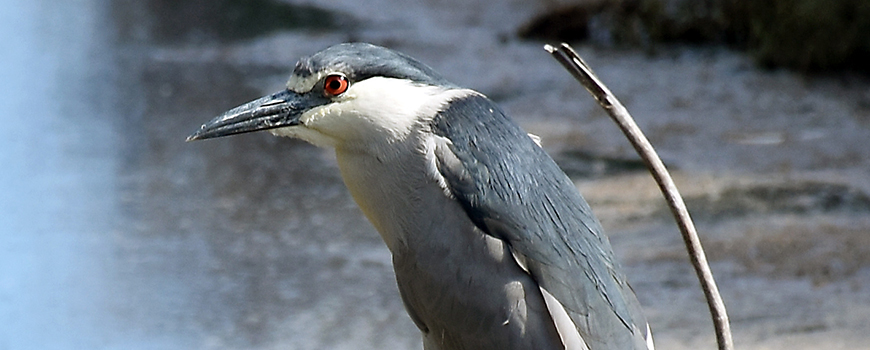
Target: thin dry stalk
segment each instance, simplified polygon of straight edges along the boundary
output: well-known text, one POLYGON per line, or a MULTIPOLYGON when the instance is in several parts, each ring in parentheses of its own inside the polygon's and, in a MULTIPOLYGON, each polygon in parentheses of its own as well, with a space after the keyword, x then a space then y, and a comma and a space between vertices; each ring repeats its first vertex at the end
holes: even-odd
POLYGON ((704 292, 713 320, 719 350, 733 350, 733 341, 725 306, 717 287, 694 225, 685 204, 665 166, 649 142, 626 109, 602 82, 598 78, 591 69, 568 44, 563 43, 557 48, 545 44, 545 49, 553 55, 592 95, 618 125, 648 167, 661 190, 676 220, 681 232, 692 263, 704 292))

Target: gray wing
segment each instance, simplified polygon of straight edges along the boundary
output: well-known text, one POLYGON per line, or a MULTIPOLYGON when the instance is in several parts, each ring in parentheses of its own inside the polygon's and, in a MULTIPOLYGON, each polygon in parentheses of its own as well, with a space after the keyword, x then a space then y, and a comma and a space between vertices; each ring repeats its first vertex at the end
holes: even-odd
POLYGON ((450 141, 436 149, 437 166, 449 189, 465 210, 471 220, 484 232, 507 242, 515 252, 525 257, 528 271, 536 281, 563 305, 590 349, 645 349, 648 328, 638 302, 615 260, 609 241, 603 234, 600 224, 572 182, 547 154, 491 101, 482 95, 472 95, 452 101, 432 122, 432 132, 450 141))

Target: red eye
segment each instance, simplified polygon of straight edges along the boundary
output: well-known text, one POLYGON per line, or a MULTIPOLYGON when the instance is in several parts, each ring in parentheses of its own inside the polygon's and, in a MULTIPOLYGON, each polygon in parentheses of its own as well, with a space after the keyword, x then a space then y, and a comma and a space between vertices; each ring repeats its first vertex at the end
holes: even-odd
POLYGON ((339 95, 343 93, 347 90, 349 86, 349 82, 347 78, 343 75, 338 74, 334 74, 326 77, 324 81, 324 90, 326 95, 331 96, 335 96, 339 95))

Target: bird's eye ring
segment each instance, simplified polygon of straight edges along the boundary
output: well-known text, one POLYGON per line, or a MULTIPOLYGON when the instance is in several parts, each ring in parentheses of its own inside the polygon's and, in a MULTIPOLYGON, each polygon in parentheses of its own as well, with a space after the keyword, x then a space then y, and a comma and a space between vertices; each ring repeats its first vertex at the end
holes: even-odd
POLYGON ((335 96, 339 95, 343 93, 348 89, 349 85, 349 81, 344 75, 340 74, 334 74, 327 76, 324 80, 324 93, 328 96, 335 96))

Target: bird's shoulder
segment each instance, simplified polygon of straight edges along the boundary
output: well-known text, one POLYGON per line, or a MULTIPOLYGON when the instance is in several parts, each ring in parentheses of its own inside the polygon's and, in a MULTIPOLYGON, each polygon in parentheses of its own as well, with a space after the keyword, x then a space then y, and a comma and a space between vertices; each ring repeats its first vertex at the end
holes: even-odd
MULTIPOLYGON (((442 140, 435 149, 436 165, 454 195, 462 202, 472 219, 480 226, 487 226, 484 220, 498 220, 516 235, 522 234, 539 235, 544 238, 559 231, 575 236, 573 231, 582 231, 592 237, 602 237, 600 225, 573 183, 545 151, 492 101, 483 95, 474 94, 452 100, 431 121, 432 133, 442 140)), ((522 237, 498 237, 504 239, 522 239, 522 237)), ((500 232, 490 230, 490 234, 499 236, 500 232)), ((598 243, 609 245, 605 240, 598 243)))
POLYGON ((561 302, 579 328, 585 328, 584 340, 595 335, 619 335, 626 328, 633 330, 646 328, 646 321, 640 312, 638 303, 616 261, 608 239, 604 236, 602 227, 573 183, 544 150, 491 100, 482 95, 474 94, 452 100, 431 121, 431 132, 440 139, 434 150, 436 168, 446 184, 447 190, 461 205, 472 222, 485 233, 507 242, 515 253, 526 259, 529 272, 538 283, 561 302))

